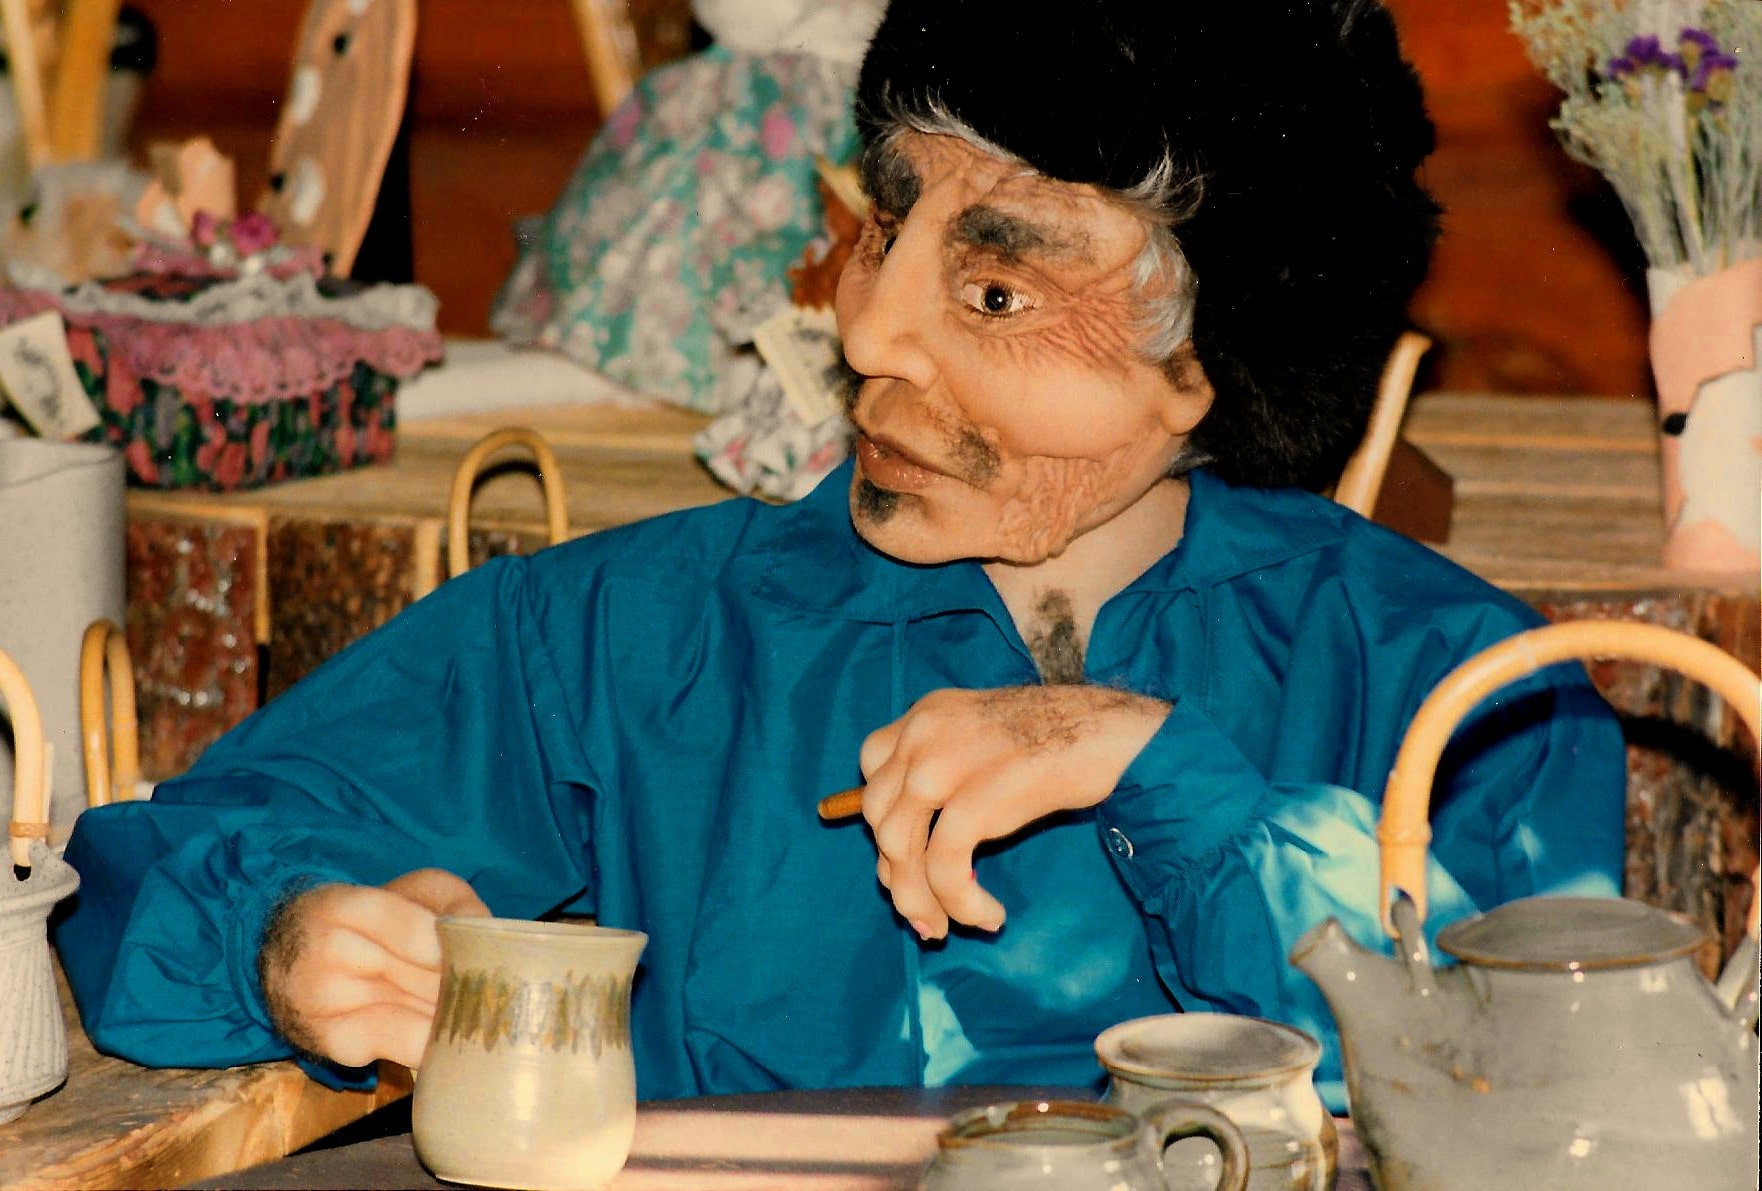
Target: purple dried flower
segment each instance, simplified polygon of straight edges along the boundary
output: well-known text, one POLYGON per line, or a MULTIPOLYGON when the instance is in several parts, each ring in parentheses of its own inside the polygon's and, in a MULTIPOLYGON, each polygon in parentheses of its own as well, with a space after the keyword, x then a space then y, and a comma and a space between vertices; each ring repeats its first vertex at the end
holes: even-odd
POLYGON ((1733 73, 1739 63, 1735 56, 1717 52, 1702 56, 1686 84, 1691 96, 1703 98, 1717 108, 1730 99, 1733 85, 1733 73))
POLYGON ((1640 68, 1662 64, 1665 55, 1662 50, 1660 39, 1652 34, 1631 38, 1625 48, 1627 58, 1631 60, 1636 68, 1640 68))
POLYGON ((1684 27, 1679 36, 1679 47, 1687 54, 1689 46, 1698 47, 1700 52, 1708 54, 1717 54, 1720 48, 1716 38, 1710 32, 1694 27, 1684 27))
POLYGON ((1733 70, 1737 63, 1734 57, 1717 53, 1702 56, 1688 80, 1687 85, 1690 91, 1705 93, 1713 81, 1715 73, 1733 70))

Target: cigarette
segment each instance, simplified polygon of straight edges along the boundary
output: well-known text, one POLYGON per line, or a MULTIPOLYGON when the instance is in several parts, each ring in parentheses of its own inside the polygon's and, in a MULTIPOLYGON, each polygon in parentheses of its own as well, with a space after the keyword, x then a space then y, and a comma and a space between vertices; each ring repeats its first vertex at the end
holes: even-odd
POLYGON ((857 787, 823 798, 818 804, 818 815, 823 820, 832 821, 851 817, 862 813, 863 787, 857 787))

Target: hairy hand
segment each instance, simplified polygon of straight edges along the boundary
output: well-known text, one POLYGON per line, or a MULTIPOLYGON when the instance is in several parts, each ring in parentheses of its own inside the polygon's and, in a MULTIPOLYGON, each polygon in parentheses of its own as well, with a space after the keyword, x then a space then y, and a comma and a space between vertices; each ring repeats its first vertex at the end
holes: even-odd
POLYGON ((1160 727, 1170 708, 1167 703, 1098 686, 1058 685, 977 690, 946 689, 926 695, 901 718, 871 734, 862 746, 860 762, 866 781, 863 812, 874 833, 879 854, 877 873, 899 912, 923 938, 941 938, 952 920, 990 930, 1001 928, 1005 909, 976 882, 972 853, 981 842, 1002 837, 1057 811, 1090 807, 1108 798, 1127 766, 1160 727))
POLYGON ((259 972, 272 1020, 284 1038, 299 1049, 348 1066, 362 1066, 382 1057, 415 1069, 423 1054, 439 994, 440 952, 435 922, 440 915, 488 916, 489 910, 466 881, 442 869, 410 871, 380 887, 334 884, 315 887, 287 903, 272 920, 259 956, 259 972))

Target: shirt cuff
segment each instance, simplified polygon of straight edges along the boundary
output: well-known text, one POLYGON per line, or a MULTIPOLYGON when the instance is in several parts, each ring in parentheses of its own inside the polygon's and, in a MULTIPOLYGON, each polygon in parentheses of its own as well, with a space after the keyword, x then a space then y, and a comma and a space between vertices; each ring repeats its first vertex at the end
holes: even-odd
MULTIPOLYGON (((290 872, 278 879, 252 886, 239 905, 227 943, 228 967, 238 1001, 252 1019, 286 1045, 273 1024, 261 982, 258 958, 270 920, 287 901, 316 886, 344 880, 340 875, 311 872, 290 872)), ((376 1067, 348 1067, 322 1057, 298 1052, 289 1047, 298 1066, 319 1083, 336 1090, 371 1091, 378 1085, 376 1067)))
POLYGON ((1097 819, 1104 843, 1125 883, 1148 912, 1157 912, 1161 894, 1170 881, 1256 823, 1268 781, 1191 699, 1177 700, 1159 729, 1124 772, 1112 796, 1099 806, 1097 819))

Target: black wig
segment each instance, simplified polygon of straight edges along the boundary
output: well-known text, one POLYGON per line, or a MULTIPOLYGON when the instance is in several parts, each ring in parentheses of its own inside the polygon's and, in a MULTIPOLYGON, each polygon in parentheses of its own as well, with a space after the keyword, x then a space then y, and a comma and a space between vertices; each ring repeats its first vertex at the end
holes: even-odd
POLYGON ((1201 203, 1173 232, 1198 281, 1192 345, 1217 398, 1190 440, 1218 476, 1237 484, 1323 486, 1333 482, 1363 432, 1382 364, 1404 324, 1407 302, 1426 271, 1438 210, 1413 174, 1434 143, 1417 78, 1400 53, 1393 22, 1377 0, 893 0, 862 65, 857 97, 858 125, 871 142, 903 120, 930 122, 943 113, 1052 178, 1125 191, 1166 157, 1201 181, 1201 203))

